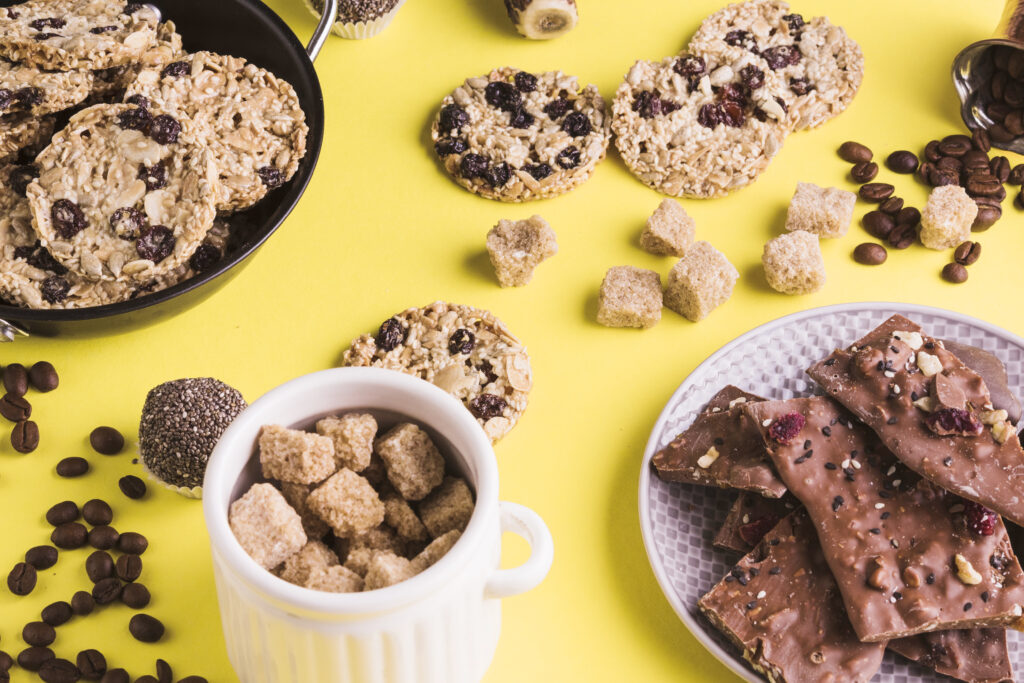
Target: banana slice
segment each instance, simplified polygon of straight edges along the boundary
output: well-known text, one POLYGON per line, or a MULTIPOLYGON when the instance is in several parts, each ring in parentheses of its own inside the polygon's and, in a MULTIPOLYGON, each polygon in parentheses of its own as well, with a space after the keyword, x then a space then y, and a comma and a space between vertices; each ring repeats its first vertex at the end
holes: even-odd
POLYGON ((531 39, 549 39, 559 37, 574 28, 578 20, 578 10, 575 0, 504 0, 510 18, 522 35, 531 39))

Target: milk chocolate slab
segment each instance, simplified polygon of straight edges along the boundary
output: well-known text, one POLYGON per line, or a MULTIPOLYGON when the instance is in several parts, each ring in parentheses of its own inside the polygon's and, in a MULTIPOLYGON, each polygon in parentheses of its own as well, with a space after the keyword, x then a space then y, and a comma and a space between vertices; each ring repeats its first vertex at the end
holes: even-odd
POLYGON ((744 554, 752 550, 768 531, 799 505, 792 496, 787 495, 782 498, 766 498, 757 494, 746 492, 740 492, 713 541, 713 545, 720 549, 744 554))
POLYGON ((793 683, 846 681, 865 683, 875 675, 884 656, 885 643, 863 643, 858 640, 846 616, 835 581, 824 559, 811 522, 803 511, 796 511, 783 519, 765 537, 754 551, 743 557, 727 576, 699 600, 698 605, 704 615, 738 647, 752 667, 772 681, 793 683))
POLYGON ((891 641, 888 649, 937 672, 970 683, 1002 683, 1013 680, 1013 673, 1006 645, 1006 631, 1002 629, 969 629, 929 633, 891 641))
POLYGON ((760 429, 774 465, 792 494, 803 503, 816 529, 827 562, 837 582, 853 628, 861 640, 875 642, 939 630, 1015 625, 1024 613, 1024 577, 1001 519, 989 510, 966 501, 916 476, 889 453, 870 429, 852 420, 842 407, 824 396, 749 404, 744 408, 760 429))
POLYGON ((768 497, 779 498, 785 493, 785 487, 774 472, 768 460, 756 428, 743 413, 742 406, 761 398, 730 386, 718 392, 692 425, 652 458, 652 464, 661 479, 749 491, 768 497))
POLYGON ((1019 524, 1024 524, 1024 452, 1006 412, 995 409, 984 381, 936 340, 921 333, 920 326, 901 316, 894 316, 847 349, 837 351, 808 369, 808 374, 832 396, 877 433, 889 449, 907 466, 940 486, 987 507, 1019 524))
POLYGON ((1010 387, 1006 368, 1000 359, 993 354, 983 349, 951 340, 943 340, 944 347, 960 359, 966 366, 979 374, 984 381, 990 393, 992 403, 995 408, 1007 410, 1010 421, 1015 424, 1019 424, 1022 413, 1022 409, 1019 399, 1010 387))

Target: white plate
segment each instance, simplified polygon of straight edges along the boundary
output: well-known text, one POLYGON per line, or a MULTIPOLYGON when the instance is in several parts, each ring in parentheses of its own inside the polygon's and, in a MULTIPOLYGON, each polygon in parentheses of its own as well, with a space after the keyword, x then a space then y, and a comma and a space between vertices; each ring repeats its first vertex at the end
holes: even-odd
MULTIPOLYGON (((995 353, 1007 368, 1010 387, 1019 395, 1024 394, 1024 339, 985 322, 955 312, 917 305, 888 303, 855 303, 824 307, 793 314, 755 328, 722 347, 701 364, 685 379, 669 400, 655 424, 644 453, 639 486, 639 511, 644 543, 652 569, 668 601, 690 631, 716 657, 745 680, 758 683, 764 680, 744 662, 739 652, 700 615, 695 603, 729 571, 738 556, 712 548, 712 540, 735 496, 732 492, 682 483, 665 483, 652 473, 650 459, 691 423, 701 408, 723 385, 730 384, 766 397, 779 399, 813 394, 816 386, 805 374, 805 369, 837 348, 849 345, 892 315, 899 313, 919 323, 931 336, 973 345, 995 353)), ((896 683, 907 681, 938 683, 951 680, 888 652, 875 680, 896 683)), ((1024 634, 1008 631, 1009 654, 1016 673, 1024 672, 1024 634)))

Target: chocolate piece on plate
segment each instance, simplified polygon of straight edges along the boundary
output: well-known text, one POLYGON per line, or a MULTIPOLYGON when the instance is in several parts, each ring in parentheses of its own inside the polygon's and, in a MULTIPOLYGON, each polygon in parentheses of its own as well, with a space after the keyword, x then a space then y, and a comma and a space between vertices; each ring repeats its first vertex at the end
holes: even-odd
POLYGON ((968 683, 1001 683, 1012 680, 1013 674, 1006 643, 1006 633, 1004 629, 984 628, 934 632, 890 641, 889 649, 912 661, 946 675, 968 683))
POLYGON ((897 314, 847 349, 838 350, 809 369, 807 373, 837 400, 879 435, 885 444, 905 465, 942 487, 990 508, 1018 524, 1024 524, 1024 452, 1006 411, 995 409, 985 382, 938 341, 922 333, 919 325, 897 314))
POLYGON ((796 511, 785 518, 766 536, 754 551, 743 557, 727 576, 698 601, 699 607, 708 620, 743 651, 743 656, 753 668, 773 681, 845 681, 864 683, 872 678, 881 665, 885 643, 863 643, 858 640, 846 617, 835 581, 824 559, 811 522, 804 511, 796 511))
POLYGON ((716 548, 746 554, 783 518, 799 505, 792 496, 787 495, 782 498, 767 498, 750 492, 740 492, 721 527, 714 538, 713 544, 716 548))
POLYGON ((780 498, 785 492, 785 487, 773 470, 762 445, 755 425, 751 424, 742 411, 742 405, 763 399, 730 386, 717 393, 689 428, 674 438, 670 444, 653 456, 652 463, 659 477, 666 481, 675 481, 751 491, 767 497, 780 498))
POLYGON ((745 409, 760 429, 776 470, 813 520, 827 562, 837 582, 853 627, 861 640, 875 642, 937 630, 1016 625, 1024 612, 1024 577, 1001 519, 993 512, 932 485, 899 463, 867 427, 853 421, 841 406, 824 396, 749 404, 745 409))
POLYGON ((1001 360, 993 354, 983 349, 950 340, 941 340, 945 348, 956 356, 969 368, 981 376, 990 394, 992 403, 996 410, 1002 409, 1006 410, 1010 421, 1015 424, 1019 424, 1022 414, 1022 407, 1020 401, 1010 388, 1006 369, 1001 360))

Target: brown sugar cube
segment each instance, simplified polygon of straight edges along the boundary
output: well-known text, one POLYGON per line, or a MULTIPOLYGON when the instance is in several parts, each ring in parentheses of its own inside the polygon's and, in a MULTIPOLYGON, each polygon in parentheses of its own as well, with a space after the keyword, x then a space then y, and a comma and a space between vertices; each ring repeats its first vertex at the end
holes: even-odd
POLYGON ((435 539, 423 550, 411 560, 413 569, 418 573, 423 571, 433 565, 445 555, 455 544, 461 536, 461 532, 457 530, 452 530, 435 539))
POLYGON ((320 541, 310 541, 296 553, 287 559, 279 576, 286 581, 300 586, 304 585, 314 572, 339 564, 338 558, 333 551, 320 541))
POLYGON ((706 241, 699 241, 690 246, 670 272, 664 298, 667 307, 694 322, 701 320, 730 298, 739 275, 736 269, 723 254, 706 241))
POLYGON ((352 536, 367 531, 380 524, 384 517, 384 506, 377 493, 366 479, 348 469, 343 468, 314 490, 308 497, 309 508, 329 525, 336 535, 344 537, 352 536))
POLYGON ((376 419, 368 413, 351 413, 336 417, 322 418, 316 425, 317 433, 333 440, 335 458, 338 466, 347 468, 355 472, 360 472, 370 465, 374 441, 377 431, 376 419))
POLYGON ((441 483, 444 477, 444 460, 427 433, 414 424, 402 423, 392 429, 375 443, 375 450, 383 459, 389 480, 402 497, 410 501, 417 501, 422 499, 441 483))
POLYGON ((303 484, 313 484, 323 481, 338 469, 335 463, 333 442, 329 438, 298 430, 289 429, 278 425, 264 425, 259 436, 260 461, 264 478, 303 484))
POLYGON ((316 540, 322 539, 329 532, 329 526, 310 509, 307 503, 308 497, 312 490, 312 486, 287 482, 281 482, 281 492, 290 506, 300 515, 305 533, 309 539, 316 540))
POLYGON ((617 266, 608 270, 600 286, 597 319, 598 323, 610 327, 651 328, 660 321, 663 304, 660 277, 656 272, 630 266, 617 266))
POLYGON ((921 225, 920 238, 923 245, 929 248, 939 250, 953 248, 970 238, 972 224, 977 216, 978 206, 960 185, 947 185, 934 188, 929 195, 927 202, 921 213, 921 225))
POLYGON ((441 486, 419 504, 420 518, 433 538, 437 538, 452 530, 464 531, 474 510, 474 502, 472 493, 463 478, 446 477, 441 486))
POLYGON ((363 577, 341 565, 320 568, 310 574, 303 587, 315 590, 334 593, 349 593, 362 591, 364 586, 363 577))
POLYGON ((395 530, 386 524, 382 523, 376 527, 351 538, 351 550, 366 548, 377 550, 385 550, 400 555, 406 555, 406 545, 395 530))
POLYGON ((655 211, 648 219, 640 238, 640 246, 650 254, 661 255, 682 256, 687 248, 695 241, 695 222, 676 200, 666 198, 659 205, 655 211))
POLYGON ((528 219, 517 221, 501 220, 487 234, 486 247, 501 287, 517 287, 525 285, 531 280, 535 267, 558 252, 556 235, 548 223, 537 214, 528 219))
POLYGON ((408 559, 386 552, 382 552, 373 557, 365 577, 364 589, 368 591, 382 588, 393 585, 412 577, 417 573, 408 559))
POLYGON ((853 192, 832 188, 823 188, 813 184, 800 182, 788 206, 785 228, 789 231, 802 230, 822 237, 835 238, 845 235, 851 223, 857 196, 853 192))
POLYGON ((805 231, 797 231, 781 235, 767 242, 764 247, 762 261, 767 281, 772 288, 781 293, 796 295, 816 292, 824 286, 826 279, 824 261, 817 236, 805 231))
POLYGON ((426 541, 430 539, 427 529, 410 505, 400 496, 396 493, 385 494, 383 500, 385 507, 385 521, 390 527, 394 528, 402 539, 408 541, 426 541))
POLYGON ((344 564, 344 566, 358 575, 364 578, 374 557, 384 551, 368 547, 361 547, 350 550, 344 564))
POLYGON ((284 562, 303 547, 307 541, 299 515, 292 509, 279 491, 269 483, 255 484, 240 498, 231 504, 229 511, 229 524, 236 538, 244 550, 263 568, 270 570, 284 562))
POLYGON ((359 473, 366 479, 377 489, 381 489, 382 485, 387 484, 387 474, 383 459, 377 453, 373 453, 369 465, 359 473))

